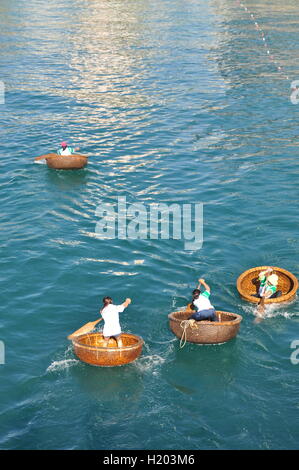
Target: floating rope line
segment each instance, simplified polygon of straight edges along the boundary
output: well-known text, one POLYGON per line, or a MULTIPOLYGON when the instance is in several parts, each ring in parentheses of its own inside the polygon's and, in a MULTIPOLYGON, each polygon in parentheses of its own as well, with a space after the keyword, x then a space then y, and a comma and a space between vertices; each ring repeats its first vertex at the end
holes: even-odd
POLYGON ((269 59, 277 69, 288 81, 289 79, 288 75, 284 72, 283 67, 278 63, 273 55, 270 51, 267 41, 266 36, 264 32, 260 26, 255 16, 241 0, 236 0, 236 4, 243 8, 245 12, 249 15, 251 19, 254 23, 257 30, 260 34, 269 59))

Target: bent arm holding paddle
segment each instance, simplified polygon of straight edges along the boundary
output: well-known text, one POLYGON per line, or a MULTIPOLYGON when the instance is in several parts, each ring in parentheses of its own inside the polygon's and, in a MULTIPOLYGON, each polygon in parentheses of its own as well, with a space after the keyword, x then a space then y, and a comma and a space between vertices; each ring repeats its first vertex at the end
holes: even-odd
POLYGON ((203 278, 201 278, 197 281, 199 282, 198 287, 199 290, 200 288, 200 286, 203 285, 206 291, 210 293, 211 291, 210 287, 205 281, 203 278))

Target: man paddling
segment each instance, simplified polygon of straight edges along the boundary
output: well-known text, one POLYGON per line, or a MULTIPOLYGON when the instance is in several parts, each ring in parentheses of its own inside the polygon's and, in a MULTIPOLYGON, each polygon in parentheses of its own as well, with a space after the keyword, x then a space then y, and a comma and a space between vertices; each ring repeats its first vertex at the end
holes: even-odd
MULTIPOLYGON (((257 310, 258 314, 264 314, 265 310, 265 300, 268 299, 276 298, 282 295, 282 292, 277 290, 278 281, 278 277, 273 271, 273 267, 268 267, 266 270, 259 273, 259 282, 260 284, 258 294, 254 295, 261 298, 257 310)), ((260 320, 256 319, 256 323, 260 320)))
POLYGON ((76 152, 80 150, 80 148, 78 147, 74 148, 69 146, 68 145, 66 142, 62 142, 61 144, 61 148, 55 153, 46 154, 35 158, 35 161, 38 161, 52 157, 56 155, 63 156, 70 156, 76 152))
POLYGON ((65 141, 61 143, 61 147, 57 152, 58 155, 67 156, 69 156, 76 152, 80 150, 80 148, 79 147, 75 148, 68 146, 68 145, 65 141))
POLYGON ((263 297, 267 299, 268 298, 274 298, 278 297, 282 295, 282 291, 277 291, 278 277, 277 275, 273 273, 273 268, 270 267, 266 270, 259 273, 259 279, 260 285, 258 294, 261 298, 263 297))
POLYGON ((127 298, 123 304, 119 305, 114 305, 111 297, 107 296, 103 298, 103 308, 99 311, 104 321, 103 336, 105 341, 104 346, 107 347, 110 339, 112 337, 116 340, 118 347, 122 347, 123 345, 121 337, 121 329, 119 321, 119 313, 123 312, 126 307, 131 303, 131 299, 127 298))
POLYGON ((191 308, 196 308, 197 312, 193 314, 187 319, 193 319, 197 321, 207 320, 214 321, 218 321, 215 309, 210 302, 209 297, 210 299, 210 294, 211 290, 209 286, 202 277, 199 281, 198 288, 193 291, 193 299, 191 304, 191 308), (204 286, 204 290, 202 293, 199 287, 204 286))

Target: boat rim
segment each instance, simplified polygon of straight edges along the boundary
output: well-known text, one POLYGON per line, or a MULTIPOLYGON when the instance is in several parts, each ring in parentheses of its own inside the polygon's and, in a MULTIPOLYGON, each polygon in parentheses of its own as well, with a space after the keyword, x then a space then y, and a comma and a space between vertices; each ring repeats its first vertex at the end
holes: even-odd
MULTIPOLYGON (((235 313, 217 310, 216 309, 216 313, 220 313, 227 314, 234 316, 235 317, 231 320, 222 321, 214 322, 202 320, 198 322, 199 324, 208 325, 212 327, 216 327, 220 325, 231 325, 236 323, 240 323, 243 319, 244 318, 240 315, 235 313)), ((177 313, 192 313, 185 310, 179 310, 168 314, 168 318, 173 321, 179 323, 185 320, 187 319, 180 319, 173 316, 177 313)))
POLYGON ((52 153, 54 154, 48 154, 49 156, 44 159, 47 159, 45 160, 59 157, 57 158, 62 158, 75 157, 88 159, 89 157, 85 155, 79 154, 63 155, 56 154, 52 153))
POLYGON ((138 346, 142 346, 144 343, 144 341, 140 336, 129 333, 123 333, 123 335, 127 335, 131 337, 137 338, 137 342, 131 345, 119 347, 108 347, 110 348, 100 346, 96 346, 85 344, 80 343, 80 338, 97 335, 102 333, 92 333, 90 334, 84 334, 77 337, 73 339, 72 340, 73 345, 83 348, 99 351, 106 351, 104 352, 110 351, 108 352, 123 351, 130 350, 138 346))

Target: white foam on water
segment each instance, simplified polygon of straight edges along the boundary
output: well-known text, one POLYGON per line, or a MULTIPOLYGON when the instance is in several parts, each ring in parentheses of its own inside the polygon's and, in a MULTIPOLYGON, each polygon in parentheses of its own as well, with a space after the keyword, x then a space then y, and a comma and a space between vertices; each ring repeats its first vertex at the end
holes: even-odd
POLYGON ((55 372, 64 370, 69 368, 81 362, 75 359, 64 359, 66 360, 57 361, 53 361, 49 367, 47 368, 46 372, 55 372))
POLYGON ((131 272, 114 271, 111 270, 107 271, 101 272, 101 274, 113 275, 118 276, 135 276, 139 274, 138 272, 134 272, 130 273, 131 272))
POLYGON ((177 338, 176 337, 172 339, 167 341, 160 341, 148 340, 152 343, 159 344, 167 344, 177 341, 177 338))
POLYGON ((51 242, 57 243, 62 245, 73 246, 81 245, 83 243, 80 241, 74 241, 59 239, 50 239, 51 242))
POLYGON ((40 164, 43 165, 47 164, 45 160, 38 160, 33 162, 36 164, 40 164))
MULTIPOLYGON (((147 346, 145 348, 148 353, 148 355, 143 356, 134 363, 138 369, 142 372, 149 372, 153 375, 157 375, 161 366, 168 360, 168 356, 173 352, 174 348, 171 343, 163 353, 163 355, 159 354, 151 354, 151 349, 147 346)), ((176 338, 173 339, 176 340, 176 338)))
POLYGON ((153 370, 162 365, 166 360, 166 358, 156 354, 152 354, 154 355, 145 356, 141 357, 138 361, 135 362, 136 367, 143 372, 148 372, 153 370))
POLYGON ((265 315, 264 318, 270 318, 283 317, 287 319, 290 319, 294 317, 299 315, 299 312, 291 313, 287 311, 286 312, 285 305, 283 310, 282 311, 281 307, 277 307, 266 309, 265 315))
POLYGON ((294 303, 294 301, 291 301, 282 305, 278 304, 271 304, 265 305, 265 311, 263 315, 257 314, 257 305, 253 305, 251 304, 242 306, 243 311, 248 314, 252 315, 258 318, 268 319, 269 318, 283 317, 287 319, 290 319, 299 315, 299 312, 295 312, 291 313, 287 311, 288 307, 294 303))

